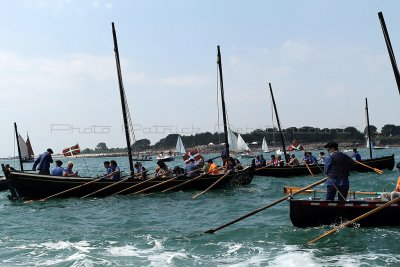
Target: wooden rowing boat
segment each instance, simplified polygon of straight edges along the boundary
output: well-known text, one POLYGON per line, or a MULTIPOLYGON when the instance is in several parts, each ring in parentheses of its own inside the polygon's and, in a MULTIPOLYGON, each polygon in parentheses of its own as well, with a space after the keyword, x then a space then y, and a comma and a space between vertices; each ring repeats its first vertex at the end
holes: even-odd
MULTIPOLYGON (((295 166, 297 167, 285 166, 279 166, 261 167, 255 169, 255 175, 258 176, 287 177, 294 177, 299 176, 310 175, 310 171, 308 170, 306 165, 295 166)), ((389 156, 381 157, 377 158, 362 160, 361 162, 373 168, 382 170, 384 169, 393 170, 395 164, 394 155, 389 156)), ((369 172, 373 171, 373 170, 359 164, 354 163, 352 167, 352 171, 363 172, 369 172)), ((324 166, 320 163, 319 166, 315 165, 308 165, 308 166, 313 174, 317 174, 322 173, 324 166)))
MULTIPOLYGON (((41 175, 17 171, 4 172, 9 181, 11 197, 16 199, 20 198, 27 199, 41 199, 49 196, 89 182, 94 178, 84 177, 68 177, 41 175)), ((250 184, 254 175, 254 167, 249 166, 242 170, 233 172, 223 179, 215 188, 217 189, 226 188, 232 186, 240 186, 250 184)), ((89 184, 68 192, 59 196, 60 198, 81 197, 106 187, 119 181, 107 180, 103 179, 89 184)), ((203 190, 207 188, 220 178, 224 174, 216 175, 204 175, 199 179, 176 189, 177 190, 203 190)), ((112 186, 93 195, 93 197, 106 197, 142 182, 143 180, 128 179, 112 186)), ((186 181, 190 179, 182 176, 172 181, 146 191, 147 193, 158 192, 186 181)), ((120 194, 130 194, 141 190, 166 180, 160 178, 148 182, 123 192, 120 194)))

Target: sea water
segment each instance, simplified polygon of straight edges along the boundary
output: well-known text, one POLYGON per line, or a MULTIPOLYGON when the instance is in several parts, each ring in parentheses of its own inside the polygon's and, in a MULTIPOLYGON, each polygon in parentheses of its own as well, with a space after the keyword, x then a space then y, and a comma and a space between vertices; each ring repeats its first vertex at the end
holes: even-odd
MULTIPOLYGON (((304 229, 291 226, 288 203, 283 202, 211 235, 202 233, 211 228, 215 228, 282 197, 284 186, 303 187, 323 178, 322 174, 316 177, 307 176, 290 178, 255 177, 250 186, 210 191, 195 199, 190 199, 197 191, 159 193, 150 195, 118 196, 103 198, 71 199, 50 199, 45 202, 34 202, 26 205, 21 201, 10 201, 6 198, 9 192, 0 192, 0 266, 7 266, 400 266, 398 238, 400 227, 360 228, 346 228, 323 239, 312 245, 306 245, 308 241, 330 230, 333 226, 324 226, 304 229)), ((350 179, 352 190, 367 191, 392 191, 399 175, 397 170, 385 170, 381 176, 375 173, 352 173, 350 179)), ((83 175, 90 174, 95 177, 103 172, 102 162, 113 158, 96 158, 84 159, 74 158, 75 168, 83 175)), ((399 162, 400 149, 374 150, 374 156, 397 154, 395 160, 399 162)), ((129 169, 127 158, 114 158, 125 172, 129 169)), ((154 169, 156 162, 144 162, 145 168, 154 169)), ((178 158, 168 166, 183 165, 178 158)), ((2 161, 11 165, 18 166, 17 161, 2 161)), ((367 157, 367 150, 361 150, 362 156, 367 157)), ((30 169, 33 164, 25 164, 25 169, 30 169)), ((308 197, 311 195, 299 195, 295 197, 308 197)), ((250 163, 250 159, 245 159, 243 163, 250 163)), ((326 188, 323 184, 315 189, 326 188)), ((64 165, 71 159, 64 159, 64 165)), ((206 159, 215 155, 205 155, 206 159)))

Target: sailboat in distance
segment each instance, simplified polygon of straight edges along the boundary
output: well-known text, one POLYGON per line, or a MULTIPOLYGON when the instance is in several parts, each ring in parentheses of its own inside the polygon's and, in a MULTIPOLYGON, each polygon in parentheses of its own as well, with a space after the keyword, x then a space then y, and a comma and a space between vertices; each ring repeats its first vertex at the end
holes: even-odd
POLYGON ((266 141, 264 136, 262 143, 262 152, 264 153, 268 153, 270 152, 266 141))
POLYGON ((20 146, 21 156, 22 162, 33 162, 34 160, 34 156, 33 151, 29 137, 28 135, 26 143, 25 140, 20 136, 22 135, 18 134, 18 138, 20 146))
POLYGON ((240 134, 239 133, 237 144, 239 154, 240 152, 240 157, 245 158, 254 158, 255 156, 251 151, 247 144, 244 140, 240 134))
POLYGON ((184 146, 180 135, 178 135, 178 137, 176 147, 176 154, 186 154, 186 150, 184 146))

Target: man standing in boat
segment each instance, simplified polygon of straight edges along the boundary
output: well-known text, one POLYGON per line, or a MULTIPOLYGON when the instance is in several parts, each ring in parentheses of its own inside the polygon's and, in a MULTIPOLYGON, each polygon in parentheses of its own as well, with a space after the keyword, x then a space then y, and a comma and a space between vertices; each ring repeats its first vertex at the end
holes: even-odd
POLYGON ((349 181, 350 169, 354 162, 349 156, 339 151, 338 150, 338 144, 335 142, 330 142, 325 145, 325 147, 330 155, 326 157, 324 168, 324 171, 328 177, 327 184, 327 191, 326 200, 333 201, 335 198, 336 192, 338 191, 338 201, 344 201, 346 200, 349 188, 349 181))
POLYGON ((35 161, 33 165, 32 170, 36 170, 39 171, 38 174, 45 175, 50 175, 50 164, 54 162, 53 161, 51 154, 53 154, 53 153, 52 149, 48 148, 46 152, 42 153, 35 161))

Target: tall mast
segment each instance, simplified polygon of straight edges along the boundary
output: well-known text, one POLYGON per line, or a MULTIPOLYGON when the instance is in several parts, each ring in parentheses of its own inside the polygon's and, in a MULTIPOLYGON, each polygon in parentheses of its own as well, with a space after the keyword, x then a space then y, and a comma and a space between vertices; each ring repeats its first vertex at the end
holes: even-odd
POLYGON ((273 94, 271 83, 269 83, 270 92, 272 99, 275 112, 277 122, 278 126, 279 134, 280 132, 281 141, 283 149, 285 160, 285 162, 288 162, 287 157, 286 147, 282 130, 281 129, 280 122, 279 118, 275 101, 273 94))
POLYGON ((398 89, 400 95, 400 76, 398 68, 393 50, 388 32, 386 26, 382 11, 377 14, 380 20, 381 26, 385 40, 385 41, 389 55, 393 70, 398 89))
POLYGON ((223 76, 222 71, 222 63, 220 50, 220 46, 218 44, 217 48, 218 52, 217 57, 217 61, 219 73, 220 83, 221 94, 222 110, 223 114, 224 132, 225 145, 226 153, 226 157, 229 158, 229 152, 228 133, 226 117, 226 112, 224 96, 223 76))
POLYGON ((19 140, 19 136, 17 128, 17 125, 14 121, 14 125, 16 137, 17 142, 18 154, 20 163, 20 167, 21 171, 25 171, 23 169, 23 165, 22 160, 20 147, 19 140))
POLYGON ((130 141, 129 129, 127 116, 126 107, 126 102, 123 83, 119 56, 118 46, 116 33, 113 21, 112 23, 112 29, 114 44, 114 49, 118 76, 120 93, 121 100, 121 104, 123 116, 124 125, 127 145, 129 162, 130 170, 132 173, 134 170, 133 166, 132 151, 130 141))
POLYGON ((372 153, 371 138, 370 127, 369 120, 368 103, 367 98, 365 98, 365 107, 367 122, 367 130, 368 138, 370 158, 372 159, 372 153))

